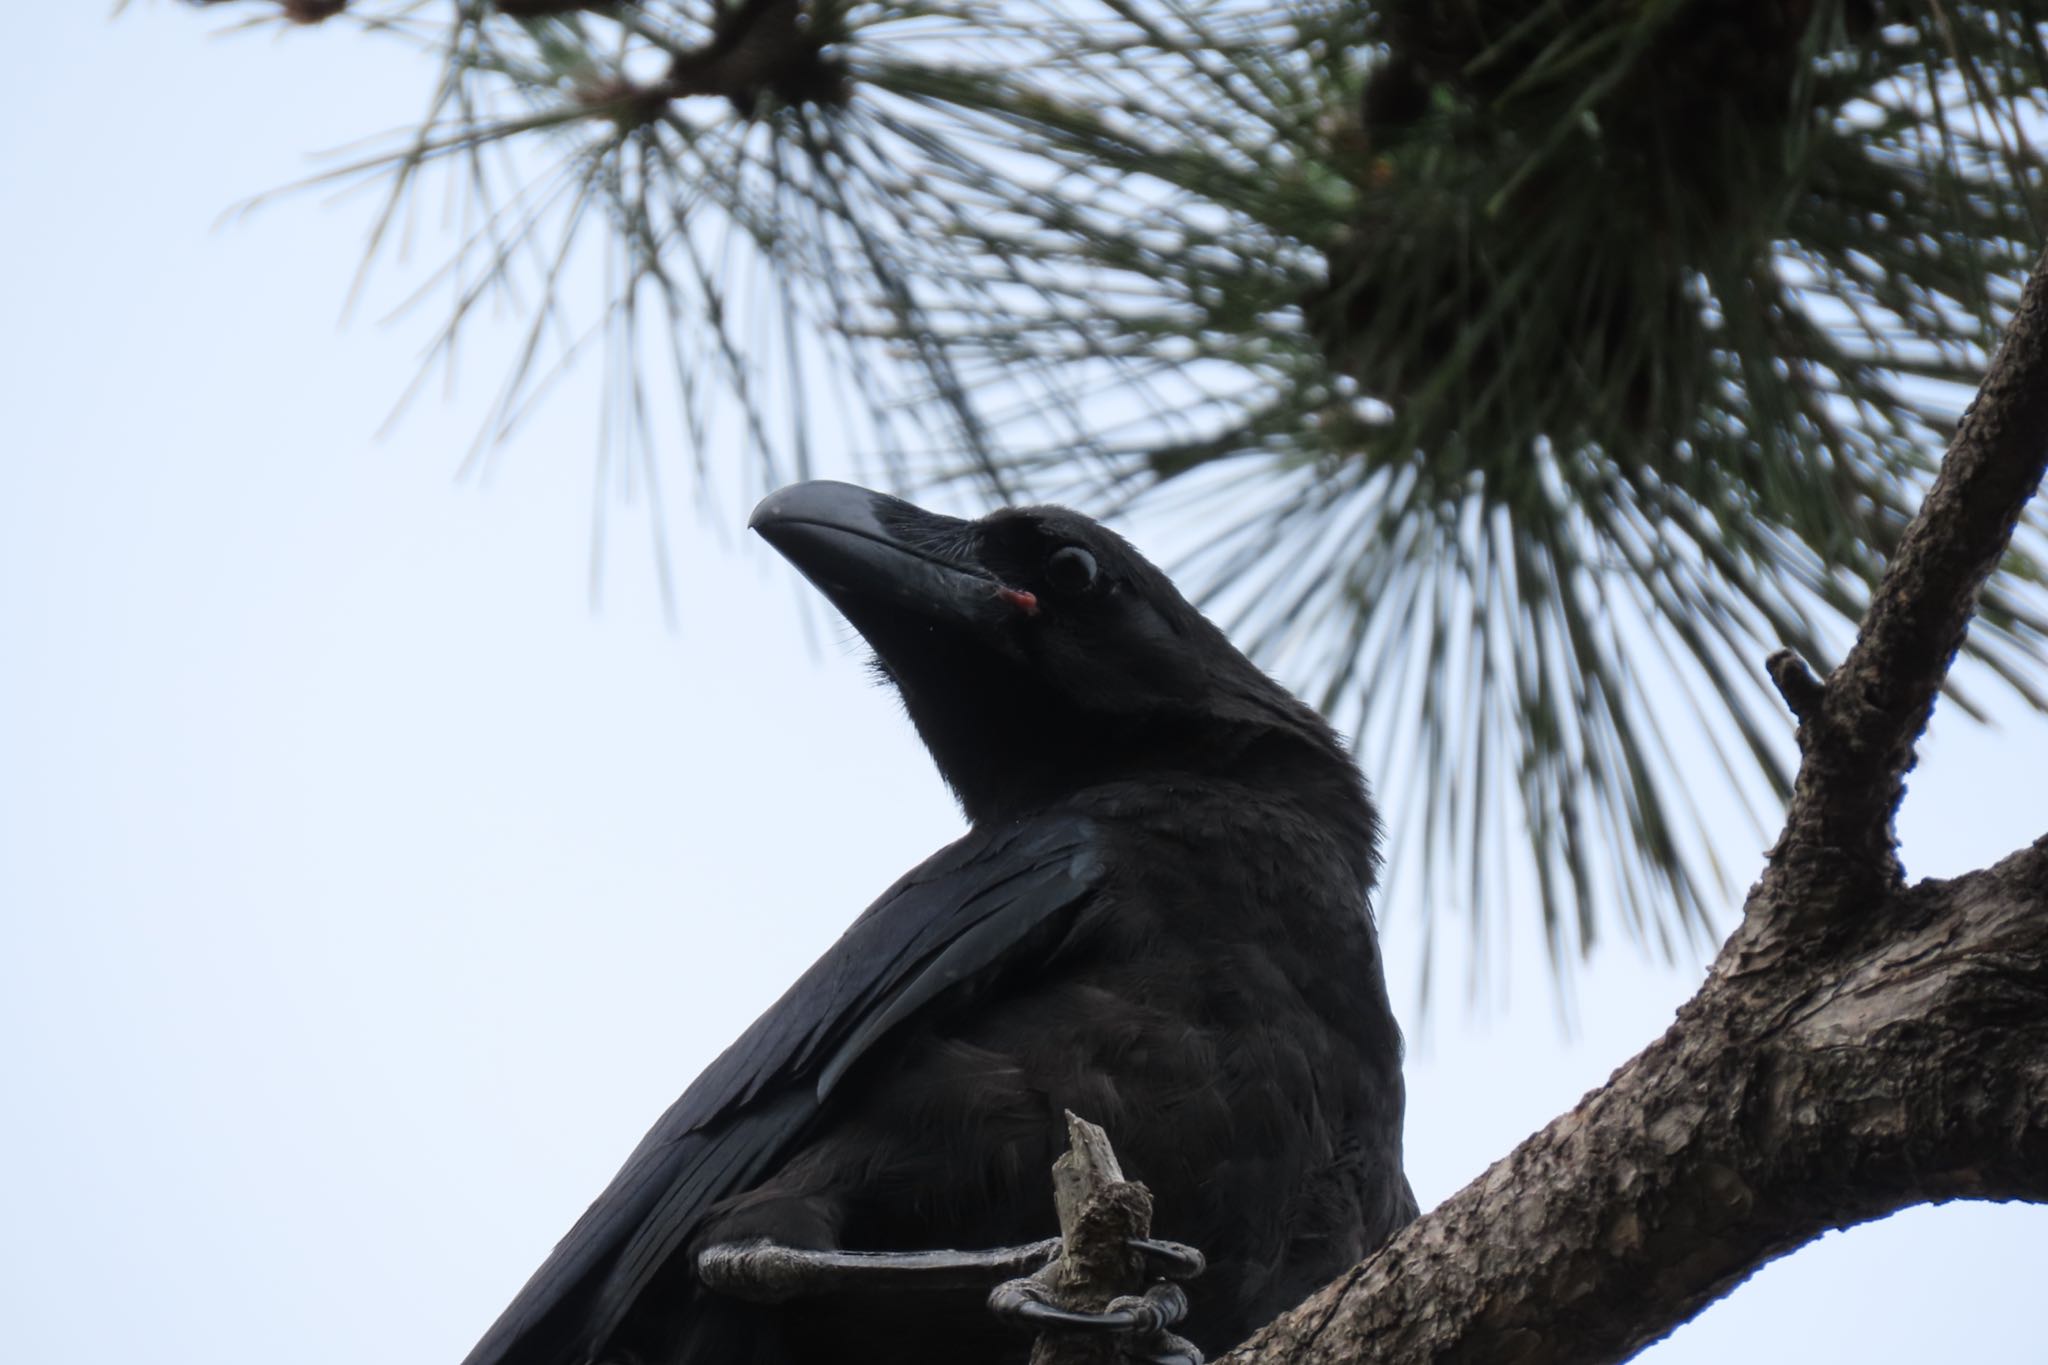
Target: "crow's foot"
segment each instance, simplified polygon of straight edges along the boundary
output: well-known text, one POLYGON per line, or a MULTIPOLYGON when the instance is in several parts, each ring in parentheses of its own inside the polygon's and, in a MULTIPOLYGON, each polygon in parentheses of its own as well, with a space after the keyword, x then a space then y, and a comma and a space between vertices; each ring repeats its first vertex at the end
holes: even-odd
POLYGON ((1038 1270, 1058 1256, 1062 1242, 1056 1238, 1023 1246, 973 1251, 873 1252, 796 1248, 765 1240, 715 1244, 698 1253, 696 1264, 699 1281, 714 1292, 751 1302, 772 1303, 832 1292, 884 1292, 980 1288, 1038 1270))
POLYGON ((1150 1238, 1131 1238, 1125 1244, 1144 1255, 1149 1272, 1158 1278, 1177 1281, 1196 1278, 1206 1270, 1206 1259, 1199 1249, 1182 1243, 1150 1238))
POLYGON ((1141 1294, 1113 1299, 1102 1312, 1069 1311, 1048 1302, 1050 1290, 1043 1276, 1061 1254, 1062 1242, 1056 1238, 1021 1246, 974 1251, 873 1252, 800 1248, 764 1240, 715 1244, 697 1253, 698 1281, 716 1293, 755 1303, 778 1303, 819 1294, 950 1290, 990 1286, 989 1307, 997 1316, 1030 1330, 1108 1331, 1126 1335, 1119 1352, 1136 1365, 1203 1365, 1200 1350, 1167 1330, 1187 1315, 1188 1297, 1175 1281, 1199 1276, 1206 1262, 1196 1248, 1157 1239, 1131 1239, 1129 1246, 1143 1255, 1149 1273, 1160 1279, 1141 1294))
POLYGON ((989 1307, 998 1317, 1033 1331, 1101 1331, 1125 1334, 1118 1347, 1120 1354, 1137 1365, 1203 1365, 1199 1348, 1167 1330, 1184 1319, 1188 1310, 1187 1294, 1174 1280, 1194 1277, 1206 1264, 1199 1250, 1176 1243, 1134 1238, 1129 1245, 1144 1253, 1150 1270, 1166 1278, 1139 1294, 1112 1299, 1100 1312, 1066 1309, 1049 1302, 1052 1291, 1043 1274, 1007 1281, 990 1292, 989 1307))
POLYGON ((1041 1281, 1030 1277, 1004 1282, 990 1293, 989 1308, 998 1316, 1032 1330, 1073 1330, 1121 1332, 1148 1335, 1158 1333, 1185 1318, 1188 1306, 1186 1294, 1177 1284, 1155 1283, 1142 1294, 1115 1298, 1100 1313, 1060 1308, 1046 1300, 1051 1290, 1041 1281))

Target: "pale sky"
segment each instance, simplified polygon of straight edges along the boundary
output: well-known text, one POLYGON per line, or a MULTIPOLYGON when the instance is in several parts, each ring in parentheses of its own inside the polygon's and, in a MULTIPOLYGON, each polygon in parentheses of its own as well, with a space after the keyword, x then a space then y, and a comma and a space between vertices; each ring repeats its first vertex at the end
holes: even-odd
MULTIPOLYGON (((867 681, 858 651, 770 551, 745 536, 738 477, 713 505, 675 504, 679 624, 663 624, 633 512, 618 513, 601 609, 588 593, 594 366, 584 365, 479 484, 454 479, 511 343, 480 336, 463 386, 376 435, 433 321, 339 324, 371 204, 305 196, 221 227, 223 209, 316 168, 311 155, 405 123, 425 99, 427 60, 341 29, 210 39, 221 18, 155 0, 110 23, 98 4, 29 6, 18 13, 0 275, 0 804, 0 1308, 9 1359, 85 1365, 454 1365, 669 1100, 895 876, 958 832, 958 817, 893 701, 867 681)), ((1955 1205, 1835 1236, 1770 1268, 1644 1361, 2047 1361, 2038 1308, 2048 1211, 1955 1205)), ((1425 1206, 1456 1189, 1657 1035, 1700 974, 1609 948, 1581 974, 1577 1034, 1558 1030, 1532 932, 1521 935, 1510 1000, 1472 1016, 1445 995, 1425 1031, 1414 1016, 1417 907, 1391 887, 1384 908, 1387 949, 1411 1038, 1409 1168, 1425 1206)), ((1979 687, 2002 716, 1996 731, 1939 715, 1900 824, 1910 871, 1941 876, 1984 864, 2047 831, 2048 722, 1979 687)), ((388 306, 440 256, 431 220, 372 296, 388 306)), ((1755 836, 1725 810, 1713 836, 1740 883, 1758 866, 1755 836)))

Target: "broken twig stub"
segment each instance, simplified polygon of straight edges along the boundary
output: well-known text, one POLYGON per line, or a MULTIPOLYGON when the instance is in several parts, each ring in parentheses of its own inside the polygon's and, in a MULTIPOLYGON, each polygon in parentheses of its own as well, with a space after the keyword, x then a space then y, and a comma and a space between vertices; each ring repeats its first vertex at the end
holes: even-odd
MULTIPOLYGON (((1054 1197, 1063 1245, 1061 1255, 1043 1274, 1050 1304, 1071 1311, 1102 1312, 1115 1299, 1140 1292, 1147 1276, 1143 1258, 1128 1243, 1150 1236, 1152 1198, 1145 1185, 1126 1180, 1107 1134, 1101 1127, 1068 1112, 1069 1149, 1053 1166, 1054 1197)), ((1114 1334, 1048 1332, 1039 1334, 1031 1359, 1033 1365, 1110 1365, 1120 1358, 1114 1334)))

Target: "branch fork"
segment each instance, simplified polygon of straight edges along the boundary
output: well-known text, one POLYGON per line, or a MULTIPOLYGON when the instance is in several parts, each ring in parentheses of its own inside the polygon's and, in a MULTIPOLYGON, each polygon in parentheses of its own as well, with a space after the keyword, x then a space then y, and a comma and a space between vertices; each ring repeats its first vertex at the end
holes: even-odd
POLYGON ((1697 1313, 1763 1264, 1824 1234, 1910 1205, 1963 1197, 2048 1202, 2048 838, 1958 880, 1906 885, 1892 828, 1916 746, 1986 581, 2048 465, 2048 256, 2036 265, 1982 387, 1874 595, 1851 651, 1823 680, 1788 650, 1765 665, 1799 725, 1801 763, 1783 830, 1744 906, 1743 921, 1671 1028, 1598 1090, 1362 1263, 1224 1358, 1220 1365, 1500 1365, 1604 1365, 1625 1360, 1697 1313))

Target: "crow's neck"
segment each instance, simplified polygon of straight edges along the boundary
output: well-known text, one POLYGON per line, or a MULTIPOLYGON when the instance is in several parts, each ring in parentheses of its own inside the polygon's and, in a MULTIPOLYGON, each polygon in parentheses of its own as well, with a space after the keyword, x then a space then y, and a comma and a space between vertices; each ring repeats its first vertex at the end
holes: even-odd
POLYGON ((917 718, 919 731, 971 822, 1006 822, 1057 806, 1088 790, 1115 785, 1173 785, 1201 781, 1237 784, 1260 796, 1292 800, 1327 824, 1346 845, 1362 848, 1368 860, 1376 841, 1376 820, 1358 771, 1332 734, 1291 723, 1262 724, 1205 717, 1060 717, 1051 726, 960 716, 917 718))

